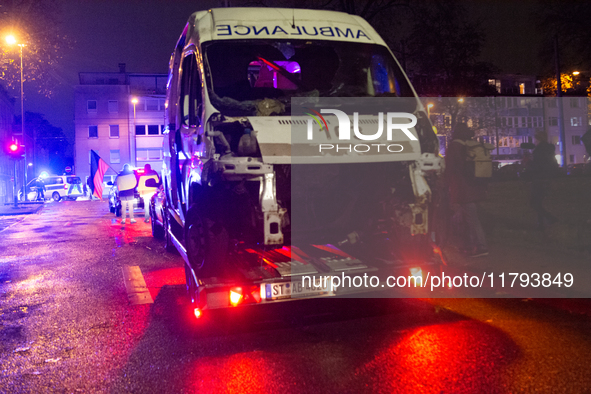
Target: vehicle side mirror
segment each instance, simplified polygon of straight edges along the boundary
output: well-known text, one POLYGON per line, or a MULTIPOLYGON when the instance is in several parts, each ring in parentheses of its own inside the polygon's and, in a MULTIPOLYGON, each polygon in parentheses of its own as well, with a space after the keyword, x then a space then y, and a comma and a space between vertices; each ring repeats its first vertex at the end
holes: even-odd
POLYGON ((535 144, 528 142, 524 143, 521 143, 520 146, 521 149, 535 149, 535 144))
POLYGON ((153 179, 154 178, 146 180, 145 185, 146 187, 155 188, 159 186, 159 185, 156 181, 157 180, 153 179))
POLYGON ((108 186, 113 186, 113 182, 110 181, 108 182, 107 183, 108 186))

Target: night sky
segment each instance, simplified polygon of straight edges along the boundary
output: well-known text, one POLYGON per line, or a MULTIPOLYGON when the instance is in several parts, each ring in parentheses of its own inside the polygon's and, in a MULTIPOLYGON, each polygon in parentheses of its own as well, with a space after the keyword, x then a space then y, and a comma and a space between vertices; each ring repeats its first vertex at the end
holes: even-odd
MULTIPOLYGON (((56 76, 62 84, 51 99, 33 95, 25 82, 25 110, 42 113, 54 125, 62 128, 73 143, 74 132, 73 115, 74 101, 74 87, 78 82, 78 72, 118 72, 118 63, 126 63, 128 72, 165 73, 172 50, 190 14, 198 10, 219 6, 220 1, 154 0, 127 0, 123 1, 87 0, 64 0, 61 16, 62 32, 75 40, 73 49, 66 52, 56 76)), ((530 14, 535 6, 535 1, 466 1, 466 6, 473 17, 481 19, 487 39, 481 60, 492 62, 504 72, 528 74, 538 74, 543 68, 537 56, 541 43, 537 37, 534 22, 530 14)), ((15 112, 20 114, 20 107, 17 99, 15 112)))

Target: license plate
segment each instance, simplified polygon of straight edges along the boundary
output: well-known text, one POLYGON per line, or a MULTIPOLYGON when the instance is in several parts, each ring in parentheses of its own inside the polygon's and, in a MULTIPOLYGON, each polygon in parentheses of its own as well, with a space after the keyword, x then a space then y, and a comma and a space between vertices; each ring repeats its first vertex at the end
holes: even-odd
POLYGON ((320 286, 317 287, 308 285, 304 286, 301 280, 297 280, 292 282, 285 282, 269 284, 261 284, 262 291, 265 295, 265 299, 271 300, 306 297, 321 295, 330 294, 330 280, 328 280, 320 286))

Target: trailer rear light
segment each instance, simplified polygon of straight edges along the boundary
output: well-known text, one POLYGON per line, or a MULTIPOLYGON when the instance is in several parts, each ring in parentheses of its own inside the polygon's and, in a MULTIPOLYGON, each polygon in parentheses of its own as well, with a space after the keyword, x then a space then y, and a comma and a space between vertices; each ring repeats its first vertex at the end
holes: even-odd
POLYGON ((194 314, 197 319, 198 319, 202 317, 202 312, 199 308, 195 308, 194 310, 194 314))
POLYGON ((252 298, 256 303, 260 303, 262 299, 261 297, 260 290, 259 288, 255 287, 254 288, 251 292, 250 295, 252 298))
POLYGON ((235 287, 230 290, 229 294, 230 302, 234 307, 238 305, 242 300, 243 299, 242 288, 238 287, 235 287))

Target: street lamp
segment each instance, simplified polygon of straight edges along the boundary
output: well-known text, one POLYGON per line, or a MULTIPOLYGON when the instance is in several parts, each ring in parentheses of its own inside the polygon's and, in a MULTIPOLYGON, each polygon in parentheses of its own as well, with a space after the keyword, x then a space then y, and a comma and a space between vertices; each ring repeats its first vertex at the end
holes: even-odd
POLYGON ((431 108, 435 107, 434 106, 434 104, 432 103, 430 103, 427 105, 428 117, 430 120, 430 112, 431 108))
MULTIPOLYGON (((16 38, 12 35, 8 35, 6 38, 6 42, 10 45, 18 45, 20 49, 20 88, 21 110, 21 131, 24 139, 26 135, 25 130, 24 103, 23 80, 23 49, 26 44, 18 44, 16 38)), ((24 188, 26 189, 28 179, 27 175, 28 171, 26 165, 24 168, 24 188)), ((26 141, 25 146, 24 159, 26 164, 26 141)), ((27 201, 27 196, 26 192, 23 192, 25 201, 27 201)), ((15 178, 16 174, 15 172, 15 178)), ((16 177, 15 181, 16 182, 16 177)))
POLYGON ((136 164, 135 155, 132 156, 132 141, 136 142, 135 141, 135 137, 136 117, 136 105, 138 102, 138 98, 134 97, 130 100, 133 105, 133 128, 134 138, 131 137, 132 133, 128 133, 130 141, 129 142, 129 157, 132 164, 135 167, 136 164), (132 157, 134 158, 132 161, 132 157))
POLYGON ((579 71, 575 71, 572 73, 574 76, 577 76, 581 73, 579 71))

